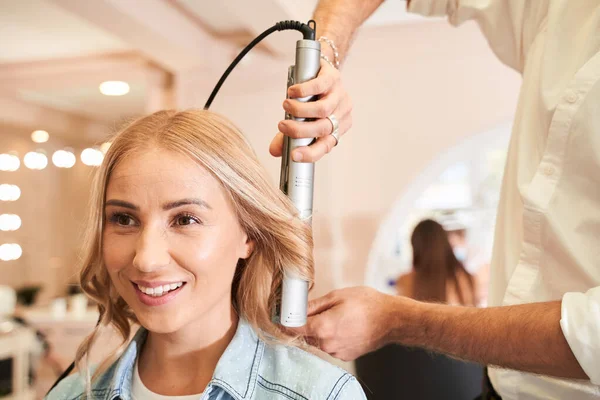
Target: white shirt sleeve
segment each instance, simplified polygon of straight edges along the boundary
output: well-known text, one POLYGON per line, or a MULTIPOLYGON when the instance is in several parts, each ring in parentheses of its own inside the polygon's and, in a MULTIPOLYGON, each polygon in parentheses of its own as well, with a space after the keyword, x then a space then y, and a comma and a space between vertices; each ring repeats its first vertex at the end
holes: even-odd
POLYGON ((560 324, 564 335, 577 360, 584 371, 590 378, 591 382, 596 385, 600 385, 600 362, 598 361, 600 357, 600 287, 596 287, 584 293, 567 293, 562 297, 561 318, 560 324))
POLYGON ((411 0, 409 11, 426 16, 447 16, 450 23, 456 26, 468 20, 475 20, 479 25, 491 48, 501 61, 519 72, 523 72, 526 59, 527 51, 537 35, 543 27, 551 0, 411 0))

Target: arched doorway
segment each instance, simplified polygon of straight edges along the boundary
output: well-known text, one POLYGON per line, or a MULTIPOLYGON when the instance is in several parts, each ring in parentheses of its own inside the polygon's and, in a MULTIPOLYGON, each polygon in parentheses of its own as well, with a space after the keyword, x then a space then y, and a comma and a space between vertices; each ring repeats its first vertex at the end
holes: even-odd
POLYGON ((435 159, 398 197, 388 215, 379 228, 369 254, 364 283, 381 291, 392 294, 396 293, 393 282, 398 276, 407 272, 412 268, 411 261, 410 235, 417 222, 424 218, 433 217, 445 225, 457 224, 466 228, 469 244, 478 250, 471 270, 490 259, 495 219, 506 155, 511 129, 510 123, 504 123, 492 129, 472 136, 453 147, 435 159))

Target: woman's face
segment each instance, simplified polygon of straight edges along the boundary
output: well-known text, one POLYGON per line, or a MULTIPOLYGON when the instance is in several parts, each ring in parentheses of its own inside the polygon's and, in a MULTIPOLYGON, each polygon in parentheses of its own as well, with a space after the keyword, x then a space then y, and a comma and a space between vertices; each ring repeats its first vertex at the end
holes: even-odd
POLYGON ((174 332, 194 321, 198 322, 229 310, 231 305, 231 285, 238 260, 249 256, 252 245, 239 223, 232 206, 219 182, 204 168, 185 156, 159 149, 144 152, 124 159, 114 170, 109 180, 106 193, 105 224, 103 235, 103 258, 110 277, 118 292, 133 310, 140 323, 150 331, 160 333, 174 332))

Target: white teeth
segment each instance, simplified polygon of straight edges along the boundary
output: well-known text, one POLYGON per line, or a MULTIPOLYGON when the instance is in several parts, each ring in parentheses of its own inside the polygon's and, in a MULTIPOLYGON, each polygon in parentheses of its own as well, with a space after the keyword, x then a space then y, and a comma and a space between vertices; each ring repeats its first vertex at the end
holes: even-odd
POLYGON ((184 282, 180 282, 176 283, 168 284, 162 286, 158 286, 154 288, 149 288, 138 285, 139 290, 146 294, 150 296, 157 297, 163 296, 169 292, 178 288, 182 286, 184 282))

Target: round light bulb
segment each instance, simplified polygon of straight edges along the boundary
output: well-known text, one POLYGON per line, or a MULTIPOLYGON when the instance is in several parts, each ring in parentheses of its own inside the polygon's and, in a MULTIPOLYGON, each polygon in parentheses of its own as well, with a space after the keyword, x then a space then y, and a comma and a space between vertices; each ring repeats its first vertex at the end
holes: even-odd
POLYGON ((20 162, 19 158, 15 155, 11 154, 0 154, 0 171, 14 171, 18 170, 20 166, 20 162))
POLYGON ((47 167, 48 160, 45 154, 41 152, 36 151, 30 152, 25 155, 24 159, 24 163, 27 168, 34 170, 42 170, 47 167))
POLYGON ((0 201, 15 201, 19 199, 21 194, 20 188, 19 187, 15 185, 5 184, 0 184, 0 201))
POLYGON ((0 231, 14 231, 18 230, 21 226, 21 220, 19 216, 14 214, 2 214, 0 217, 0 231))
POLYGON ((64 150, 57 150, 52 157, 52 161, 55 166, 61 168, 69 168, 73 167, 76 161, 75 155, 72 152, 64 150))
POLYGON ((0 260, 5 261, 17 260, 21 257, 22 253, 22 248, 18 244, 10 243, 7 243, 0 245, 0 260))
POLYGON ((101 93, 108 96, 121 96, 126 94, 130 92, 130 87, 127 82, 119 81, 106 81, 101 83, 99 87, 101 93))
POLYGON ((92 166, 97 166, 101 165, 104 155, 100 150, 89 148, 87 148, 82 151, 81 156, 81 160, 85 165, 92 166))
POLYGON ((49 135, 47 131, 41 130, 36 130, 31 134, 31 138, 33 142, 38 143, 44 143, 48 141, 49 137, 49 135))

